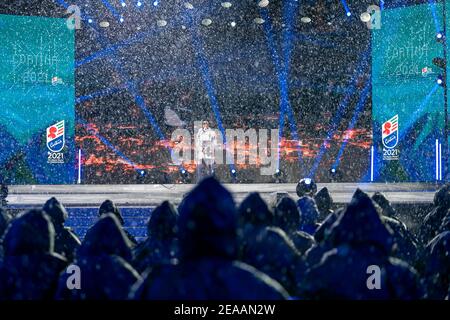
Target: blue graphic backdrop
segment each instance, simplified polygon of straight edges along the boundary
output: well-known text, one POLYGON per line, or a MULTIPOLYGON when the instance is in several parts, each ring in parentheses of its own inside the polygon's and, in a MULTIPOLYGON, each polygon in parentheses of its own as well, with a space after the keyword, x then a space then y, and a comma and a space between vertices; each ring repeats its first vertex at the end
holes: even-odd
POLYGON ((0 15, 0 73, 0 108, 1 112, 0 123, 0 177, 9 183, 16 184, 65 184, 74 182, 75 164, 74 130, 75 112, 75 91, 74 66, 75 32, 67 27, 65 19, 3 15, 0 15), (52 154, 47 146, 47 129, 64 120, 64 127, 59 133, 59 140, 64 139, 64 148, 56 154, 52 154))
POLYGON ((373 139, 375 150, 374 177, 375 181, 399 182, 404 181, 436 181, 436 141, 444 147, 444 88, 437 83, 437 79, 442 70, 433 64, 433 57, 443 57, 443 45, 436 41, 437 25, 442 26, 442 4, 435 4, 434 8, 427 4, 382 10, 382 28, 372 31, 372 93, 373 139), (398 114, 398 141, 394 149, 392 145, 383 146, 382 133, 385 123, 398 114))

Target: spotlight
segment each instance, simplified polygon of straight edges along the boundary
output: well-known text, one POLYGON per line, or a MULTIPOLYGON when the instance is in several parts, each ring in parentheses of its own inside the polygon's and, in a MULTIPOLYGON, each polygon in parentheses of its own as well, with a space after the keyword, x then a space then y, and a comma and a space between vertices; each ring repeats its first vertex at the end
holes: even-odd
POLYGON ((99 23, 100 27, 104 28, 108 28, 110 25, 108 21, 102 21, 99 23))
POLYGON ((351 12, 347 12, 346 14, 348 18, 349 17, 351 16, 351 12))
POLYGON ((122 17, 121 16, 119 20, 122 24, 124 22, 124 18, 122 17))
POLYGON ((370 22, 371 18, 371 17, 370 13, 366 12, 363 12, 360 16, 360 20, 365 23, 370 22))
POLYGON ((329 171, 329 176, 330 182, 334 183, 335 182, 341 182, 343 178, 343 174, 342 173, 338 168, 332 167, 329 171))
POLYGON ((94 21, 92 19, 88 19, 88 23, 90 24, 94 21))
POLYGON ((204 18, 206 19, 203 19, 201 23, 205 26, 210 26, 212 24, 212 20, 208 18, 204 18))
POLYGON ((442 42, 444 38, 444 34, 442 32, 438 32, 436 35, 436 39, 438 42, 442 42))
POLYGON ((436 80, 437 84, 443 87, 445 87, 446 83, 445 85, 445 81, 444 76, 440 75, 439 75, 436 80))
POLYGON ((312 22, 310 21, 312 21, 310 17, 304 16, 306 17, 302 17, 301 20, 301 22, 307 24, 312 22))
POLYGON ((254 19, 254 23, 259 24, 264 24, 265 20, 259 17, 258 17, 254 19))
POLYGON ((158 1, 154 1, 153 4, 153 6, 158 6, 159 2, 158 1))
POLYGON ((233 26, 233 28, 236 27, 236 22, 232 21, 230 24, 232 28, 233 26))
POLYGON ((163 19, 157 21, 157 26, 160 27, 165 27, 167 25, 167 21, 163 19))
POLYGON ((300 198, 306 195, 307 196, 314 196, 314 195, 317 191, 317 186, 315 182, 310 178, 302 178, 298 183, 296 188, 296 192, 297 194, 300 198))
POLYGON ((184 5, 185 8, 189 10, 195 9, 194 8, 194 7, 191 3, 187 2, 185 2, 184 5))
POLYGON ((142 6, 142 2, 140 1, 138 1, 137 4, 138 7, 142 6))
POLYGON ((145 177, 146 175, 146 171, 144 170, 139 170, 139 173, 141 177, 145 177))
POLYGON ((258 6, 262 8, 264 8, 268 6, 269 4, 269 0, 262 0, 258 2, 258 6))
POLYGON ((337 177, 336 178, 337 173, 337 169, 335 168, 331 168, 329 172, 330 174, 330 178, 331 182, 335 182, 337 177))
POLYGON ((286 175, 284 171, 279 169, 278 168, 273 176, 275 184, 276 183, 286 183, 286 175))
POLYGON ((236 169, 233 168, 231 171, 232 184, 233 183, 237 183, 238 181, 237 177, 237 173, 236 169))
POLYGON ((191 183, 191 176, 189 172, 187 170, 183 169, 180 171, 181 175, 182 183, 188 184, 191 183))
POLYGON ((231 8, 232 4, 233 3, 226 1, 228 2, 222 2, 221 4, 223 8, 228 8, 226 9, 231 8))
POLYGON ((121 5, 122 7, 126 7, 126 3, 123 1, 122 0, 121 5))

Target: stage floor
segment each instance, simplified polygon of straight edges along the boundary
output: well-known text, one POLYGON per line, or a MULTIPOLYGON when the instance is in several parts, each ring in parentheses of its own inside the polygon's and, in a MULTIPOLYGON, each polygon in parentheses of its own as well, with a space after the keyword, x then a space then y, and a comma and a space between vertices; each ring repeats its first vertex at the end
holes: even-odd
MULTIPOLYGON (((157 205, 164 200, 169 200, 176 204, 180 202, 186 192, 192 189, 194 185, 185 184, 169 185, 153 185, 33 185, 9 186, 10 193, 8 199, 10 207, 32 207, 41 206, 50 196, 56 196, 66 207, 91 207, 100 205, 106 199, 111 199, 121 207, 149 207, 157 205)), ((378 191, 383 192, 393 204, 430 204, 433 200, 434 194, 440 185, 429 183, 364 183, 360 184, 354 183, 325 183, 318 185, 318 190, 324 186, 328 188, 336 204, 348 203, 354 191, 359 188, 371 194, 378 191)), ((295 191, 297 184, 224 184, 232 193, 236 201, 240 202, 249 192, 258 191, 267 202, 271 197, 271 193, 285 191, 289 193, 293 198, 297 198, 295 191)))

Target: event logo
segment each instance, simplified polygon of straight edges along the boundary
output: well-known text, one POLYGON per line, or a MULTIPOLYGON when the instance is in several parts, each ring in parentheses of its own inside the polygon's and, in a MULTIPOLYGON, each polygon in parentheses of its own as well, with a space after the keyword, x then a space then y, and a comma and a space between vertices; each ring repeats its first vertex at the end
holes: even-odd
POLYGON ((383 122, 382 131, 382 141, 385 148, 391 149, 397 146, 398 142, 398 115, 395 115, 394 117, 384 123, 383 122))
POLYGON ((47 128, 46 132, 47 140, 47 146, 50 151, 55 153, 59 152, 64 148, 65 144, 65 124, 64 120, 61 121, 47 128))
POLYGON ((433 74, 434 73, 431 67, 425 67, 423 68, 422 68, 421 72, 422 76, 426 76, 430 74, 433 74))
POLYGON ((52 77, 51 82, 53 86, 55 86, 59 84, 63 84, 63 83, 62 79, 56 76, 54 77, 52 77))
POLYGON ((399 140, 398 131, 399 133, 398 114, 393 117, 387 121, 383 123, 382 128, 382 142, 384 147, 383 150, 383 160, 399 160, 399 150, 395 148, 397 145, 399 140))

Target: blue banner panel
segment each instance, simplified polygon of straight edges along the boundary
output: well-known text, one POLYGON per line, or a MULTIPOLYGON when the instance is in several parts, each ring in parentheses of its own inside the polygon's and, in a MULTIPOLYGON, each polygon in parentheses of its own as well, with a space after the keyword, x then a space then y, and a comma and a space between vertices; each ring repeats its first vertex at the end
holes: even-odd
POLYGON ((444 86, 443 69, 433 64, 433 58, 444 57, 444 45, 438 41, 437 35, 442 25, 442 4, 430 5, 426 4, 383 10, 381 14, 381 28, 372 30, 372 85, 374 164, 374 180, 392 182, 415 181, 436 181, 442 169, 439 148, 445 143, 444 86))
POLYGON ((0 16, 0 69, 0 178, 10 184, 65 184, 74 182, 75 164, 75 147, 74 143, 75 127, 75 83, 74 70, 75 32, 67 27, 65 19, 3 15, 0 16))

